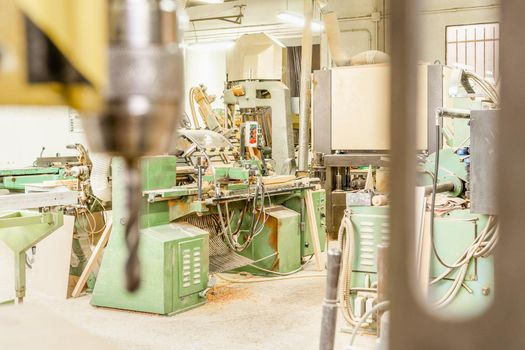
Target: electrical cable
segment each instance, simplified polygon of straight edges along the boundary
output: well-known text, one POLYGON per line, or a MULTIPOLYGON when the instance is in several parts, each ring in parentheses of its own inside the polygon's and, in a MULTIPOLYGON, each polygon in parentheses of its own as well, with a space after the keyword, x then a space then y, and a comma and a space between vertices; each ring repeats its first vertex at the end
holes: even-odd
POLYGON ((359 328, 361 328, 365 320, 369 318, 372 314, 390 306, 390 302, 388 301, 384 301, 379 303, 374 306, 363 315, 359 320, 357 324, 354 328, 352 334, 349 345, 352 347, 355 341, 359 328))
POLYGON ((229 278, 224 275, 226 274, 220 274, 216 274, 217 277, 228 282, 235 283, 251 283, 270 282, 284 280, 298 279, 311 278, 326 278, 326 274, 304 274, 285 276, 263 277, 254 277, 250 274, 236 274, 240 276, 245 276, 247 277, 242 279, 234 278, 229 278))

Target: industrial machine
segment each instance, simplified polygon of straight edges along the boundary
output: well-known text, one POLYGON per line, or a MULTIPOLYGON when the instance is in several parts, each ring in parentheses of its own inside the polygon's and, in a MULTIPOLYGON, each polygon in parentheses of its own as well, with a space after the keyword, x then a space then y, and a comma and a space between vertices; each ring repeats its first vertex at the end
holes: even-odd
MULTIPOLYGON (((419 92, 414 96, 425 97, 419 99, 418 184, 416 203, 417 228, 413 270, 414 280, 428 300, 430 308, 446 314, 464 317, 483 312, 492 301, 494 285, 492 253, 499 236, 492 170, 496 161, 491 157, 495 146, 497 111, 499 100, 496 89, 482 78, 467 70, 437 65, 421 66, 419 92)), ((326 72, 316 72, 314 88, 314 149, 317 153, 312 171, 324 180, 324 187, 327 192, 327 232, 337 232, 340 247, 343 251, 339 298, 346 321, 355 328, 362 328, 375 331, 378 320, 369 312, 388 297, 384 293, 384 277, 387 272, 383 255, 391 238, 389 228, 388 189, 388 122, 388 98, 388 68, 383 65, 339 67, 326 72), (351 97, 341 98, 342 91, 352 91, 351 97)))
POLYGON ((34 257, 36 253, 36 244, 62 226, 64 215, 74 216, 74 224, 70 276, 80 276, 91 253, 91 244, 103 230, 106 224, 103 212, 111 209, 110 165, 108 159, 100 155, 90 156, 82 144, 67 145, 69 150, 75 150, 76 155, 64 156, 38 157, 32 166, 0 169, 0 198, 2 210, 2 234, 0 239, 15 252, 17 281, 17 296, 21 300, 25 293, 25 271, 27 250, 34 257))
POLYGON ((284 45, 266 34, 259 34, 247 34, 240 37, 227 57, 227 84, 224 94, 224 100, 227 107, 227 114, 232 120, 238 108, 241 118, 241 137, 243 141, 241 145, 241 151, 245 146, 250 147, 249 156, 241 155, 245 158, 256 158, 271 163, 276 173, 283 175, 295 173, 295 156, 293 134, 290 91, 282 81, 283 73, 283 65, 284 45), (244 136, 245 131, 253 122, 257 122, 261 139, 256 145, 250 144, 249 139, 244 136))
POLYGON ((123 160, 115 159, 113 163, 113 215, 114 229, 104 255, 91 300, 92 305, 170 315, 204 304, 209 286, 209 274, 235 270, 265 275, 288 274, 299 271, 306 259, 314 253, 312 234, 317 232, 321 250, 325 246, 324 190, 319 189, 319 180, 312 178, 297 179, 293 176, 263 176, 263 165, 261 161, 239 159, 233 146, 224 135, 208 130, 179 130, 180 137, 174 152, 177 156, 146 157, 142 159, 142 213, 140 221, 141 242, 138 253, 142 263, 142 284, 136 293, 128 293, 121 282, 124 278, 122 267, 126 256, 124 225, 128 218, 123 206, 124 193, 123 160), (306 202, 311 195, 314 212, 308 213, 306 202), (312 230, 307 215, 315 216, 316 230, 312 230))
POLYGON ((122 157, 127 160, 128 175, 128 209, 131 213, 126 236, 129 253, 126 284, 129 290, 136 290, 140 283, 140 263, 137 258, 138 240, 138 221, 140 201, 139 157, 167 152, 181 116, 183 64, 179 15, 180 7, 178 1, 120 0, 78 0, 73 3, 68 0, 5 0, 0 7, 9 20, 0 38, 2 49, 0 68, 2 94, 0 102, 8 104, 53 105, 67 104, 80 112, 91 151, 122 157), (11 64, 25 61, 25 64, 11 64))

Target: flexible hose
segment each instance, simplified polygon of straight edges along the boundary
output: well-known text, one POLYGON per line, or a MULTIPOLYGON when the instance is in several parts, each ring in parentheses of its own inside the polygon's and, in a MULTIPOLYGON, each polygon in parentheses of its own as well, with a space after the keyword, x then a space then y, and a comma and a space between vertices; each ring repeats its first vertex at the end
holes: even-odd
MULTIPOLYGON (((341 310, 346 322, 355 327, 357 327, 357 320, 350 303, 350 292, 349 287, 351 279, 352 269, 352 262, 355 244, 355 233, 352 224, 350 220, 348 211, 345 211, 345 215, 342 218, 338 233, 338 243, 339 247, 342 252, 342 261, 341 276, 339 292, 339 298, 341 305, 341 310)), ((368 323, 360 324, 360 327, 369 327, 368 323)))
POLYGON ((92 191, 94 196, 105 202, 111 201, 111 187, 109 183, 109 174, 111 162, 112 158, 104 154, 91 154, 92 166, 90 177, 90 182, 92 191))
POLYGON ((444 266, 448 268, 455 268, 444 261, 439 254, 436 247, 434 234, 435 216, 435 205, 437 189, 438 177, 439 168, 440 150, 441 144, 440 140, 441 136, 441 131, 439 123, 436 123, 436 139, 437 145, 435 155, 435 160, 434 173, 432 187, 431 203, 430 216, 430 230, 431 244, 433 252, 437 260, 444 266))

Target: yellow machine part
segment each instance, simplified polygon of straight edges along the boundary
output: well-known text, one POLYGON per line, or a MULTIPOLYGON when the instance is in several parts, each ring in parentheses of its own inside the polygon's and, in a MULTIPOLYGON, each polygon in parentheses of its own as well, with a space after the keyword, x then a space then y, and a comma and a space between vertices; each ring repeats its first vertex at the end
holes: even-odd
POLYGON ((101 108, 100 90, 105 86, 107 77, 107 0, 2 0, 0 6, 0 104, 44 104, 49 105, 68 104, 77 109, 91 111, 101 108), (30 82, 28 76, 28 54, 26 44, 26 28, 24 24, 25 15, 56 47, 67 60, 85 79, 86 83, 63 84, 59 82, 30 82))

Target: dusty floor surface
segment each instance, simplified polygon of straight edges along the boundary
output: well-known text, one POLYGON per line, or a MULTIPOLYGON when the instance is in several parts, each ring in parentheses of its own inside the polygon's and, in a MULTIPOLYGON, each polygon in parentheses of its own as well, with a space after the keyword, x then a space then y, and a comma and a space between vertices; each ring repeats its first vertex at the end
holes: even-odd
MULTIPOLYGON (((172 317, 168 317, 92 307, 89 303, 90 295, 75 299, 63 300, 52 299, 30 289, 24 305, 5 306, 5 308, 25 307, 24 308, 38 307, 46 309, 81 329, 103 340, 111 342, 120 349, 133 350, 212 349, 216 350, 229 349, 318 349, 321 315, 321 306, 323 301, 325 277, 306 277, 286 280, 245 284, 221 282, 217 292, 206 305, 172 317)), ((0 301, 13 297, 12 259, 7 250, 1 245, 0 250, 0 301)), ((351 336, 339 331, 346 326, 341 317, 338 322, 338 328, 336 349, 344 350, 351 336)), ((367 336, 361 336, 356 340, 360 350, 375 349, 375 338, 367 336)), ((303 271, 302 275, 317 274, 312 271, 303 271)), ((21 329, 19 334, 23 337, 27 330, 21 329)), ((73 344, 64 344, 65 349, 73 344)))

